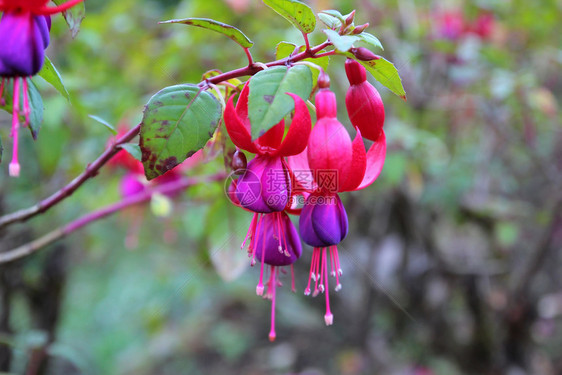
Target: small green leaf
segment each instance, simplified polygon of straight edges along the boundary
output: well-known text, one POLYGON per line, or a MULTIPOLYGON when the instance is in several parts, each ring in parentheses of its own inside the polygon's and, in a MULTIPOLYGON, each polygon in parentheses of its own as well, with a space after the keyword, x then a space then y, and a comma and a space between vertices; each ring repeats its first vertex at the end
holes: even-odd
MULTIPOLYGON (((276 59, 282 59, 289 56, 294 52, 297 47, 295 44, 283 41, 278 44, 276 48, 276 59)), ((318 58, 307 58, 302 61, 308 61, 320 66, 325 70, 327 70, 330 60, 330 56, 325 56, 318 58)), ((313 82, 313 86, 315 86, 317 82, 319 71, 315 69, 311 69, 312 73, 313 82)), ((301 46, 295 53, 301 52, 305 50, 305 46, 301 46)), ((321 53, 325 51, 320 51, 317 53, 321 53)))
POLYGON ((45 56, 43 68, 42 67, 41 71, 37 74, 50 84, 64 97, 70 102, 70 96, 62 80, 61 76, 56 68, 47 56, 45 56))
MULTIPOLYGON (((84 2, 82 2, 63 12, 63 16, 71 32, 72 38, 75 38, 79 31, 81 23, 85 17, 85 7, 84 2)), ((60 5, 68 0, 52 0, 56 5, 60 5)))
POLYGON ((334 30, 337 29, 341 28, 342 24, 342 22, 337 17, 324 13, 320 12, 322 13, 318 13, 318 16, 321 21, 329 28, 334 30))
POLYGON ((140 148, 146 177, 150 180, 163 174, 182 162, 204 146, 212 136, 219 122, 222 113, 220 103, 213 95, 200 89, 197 85, 185 84, 168 87, 155 94, 149 101, 145 108, 140 135, 140 148))
POLYGON ((355 59, 365 67, 372 75, 379 82, 404 100, 406 100, 406 95, 401 79, 395 66, 386 59, 382 58, 376 60, 364 61, 357 60, 354 55, 348 52, 343 55, 355 59))
POLYGON ((90 118, 103 125, 107 128, 115 135, 117 134, 117 132, 114 127, 113 125, 112 125, 108 122, 100 117, 93 115, 88 115, 90 118))
POLYGON ((327 36, 329 40, 334 46, 338 50, 342 52, 346 52, 353 47, 354 43, 361 39, 357 36, 344 35, 344 36, 339 35, 336 31, 328 29, 322 30, 327 36))
POLYGON ((142 153, 140 148, 138 144, 129 143, 125 143, 118 146, 128 152, 133 158, 139 161, 142 161, 142 153))
POLYGON ((326 14, 333 17, 337 19, 343 24, 345 23, 345 19, 344 17, 339 11, 335 10, 324 10, 320 13, 326 14))
POLYGON ((250 81, 250 90, 248 102, 248 109, 252 131, 252 139, 258 138, 283 119, 289 113, 294 109, 294 100, 287 93, 294 93, 306 101, 310 95, 313 87, 311 70, 307 66, 297 65, 289 69, 283 66, 274 67, 258 72, 250 81))
POLYGON ((316 24, 316 18, 311 8, 305 4, 296 0, 263 0, 264 3, 291 23, 303 33, 309 34, 314 31, 316 24))
POLYGON ((188 25, 195 26, 214 31, 222 34, 228 37, 237 43, 244 48, 249 48, 253 46, 253 43, 242 31, 235 27, 221 22, 210 19, 202 18, 188 18, 184 19, 181 19, 165 21, 160 23, 164 24, 171 23, 179 23, 188 25))
POLYGON ((384 50, 383 46, 379 39, 373 35, 365 32, 361 32, 363 33, 357 35, 361 40, 362 41, 376 48, 380 48, 380 49, 384 50))

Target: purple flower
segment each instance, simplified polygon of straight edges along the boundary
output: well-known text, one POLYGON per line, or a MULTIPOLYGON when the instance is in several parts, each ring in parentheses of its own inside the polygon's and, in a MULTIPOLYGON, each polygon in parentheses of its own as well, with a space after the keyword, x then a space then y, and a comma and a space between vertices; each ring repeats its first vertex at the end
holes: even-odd
POLYGON ((256 294, 271 300, 272 305, 271 320, 271 329, 269 335, 270 341, 274 341, 276 337, 275 328, 275 313, 276 287, 281 284, 279 277, 283 266, 291 266, 292 290, 294 293, 295 289, 293 263, 302 255, 302 248, 298 234, 296 229, 288 216, 285 212, 275 212, 268 214, 255 214, 250 227, 252 234, 249 249, 249 253, 252 257, 252 267, 255 263, 255 258, 259 259, 261 263, 259 280, 256 290, 256 294), (264 269, 265 265, 269 265, 269 278, 265 284, 267 290, 264 296, 264 269))
POLYGON ((48 46, 50 39, 49 33, 50 23, 50 16, 35 16, 29 12, 21 11, 14 11, 12 12, 5 12, 0 20, 0 76, 5 77, 25 77, 35 75, 41 70, 44 60, 44 50, 48 46))
POLYGON ((299 230, 304 242, 314 247, 326 247, 339 244, 345 238, 348 232, 348 220, 346 212, 341 200, 337 194, 329 195, 323 195, 313 194, 308 197, 302 210, 299 223, 299 230))
POLYGON ((237 180, 236 189, 236 197, 242 207, 257 213, 267 213, 283 211, 287 204, 291 193, 290 178, 288 170, 283 160, 279 157, 270 157, 266 155, 258 155, 253 160, 248 163, 245 173, 237 180))

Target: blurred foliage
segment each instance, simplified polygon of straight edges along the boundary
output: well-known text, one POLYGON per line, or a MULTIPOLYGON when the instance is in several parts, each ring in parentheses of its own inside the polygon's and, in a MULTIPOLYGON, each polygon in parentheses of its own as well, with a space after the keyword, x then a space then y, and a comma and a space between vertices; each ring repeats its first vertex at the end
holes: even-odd
MULTIPOLYGON (((562 372, 562 280, 560 275, 562 239, 561 197, 562 185, 562 80, 561 1, 481 0, 472 3, 427 1, 310 0, 314 10, 336 8, 345 14, 357 8, 357 24, 367 22, 386 48, 381 54, 397 65, 408 96, 407 103, 378 85, 386 107, 389 150, 383 174, 371 188, 346 196, 351 232, 341 247, 344 289, 333 297, 335 325, 323 327, 322 301, 302 296, 310 251, 297 263, 297 295, 285 285, 279 292, 277 343, 267 343, 269 304, 253 295, 258 275, 239 246, 252 217, 227 203, 220 183, 194 187, 173 201, 172 215, 153 215, 150 206, 135 207, 83 230, 57 246, 1 270, 3 296, 10 295, 11 304, 0 303, 12 332, 0 332, 0 343, 12 349, 12 373, 23 373, 30 358, 50 340, 48 374, 379 374, 558 374, 562 372), (62 307, 55 320, 56 336, 37 321, 49 308, 35 303, 42 298, 62 307), (50 295, 54 284, 60 286, 61 294, 50 295)), ((41 79, 34 78, 45 103, 44 122, 37 142, 22 138, 22 178, 9 180, 4 162, 0 182, 4 213, 27 207, 60 188, 100 154, 112 133, 89 115, 97 116, 114 125, 136 125, 150 96, 167 85, 198 82, 208 69, 232 70, 248 63, 242 50, 230 40, 216 33, 176 24, 158 25, 159 20, 204 16, 237 26, 256 43, 251 49, 257 62, 274 59, 277 42, 303 43, 300 34, 258 0, 124 0, 116 1, 86 0, 87 13, 78 36, 72 40, 62 16, 53 18, 52 44, 46 52, 60 72, 71 97, 69 102, 41 79)), ((12 247, 119 198, 118 183, 123 171, 106 170, 48 213, 3 235, 2 249, 12 247)), ((340 120, 349 125, 343 101, 347 87, 342 57, 332 57, 329 70, 340 104, 340 120)), ((9 116, 1 113, 0 137, 8 140, 9 116)), ((188 175, 221 168, 222 156, 188 175)), ((324 35, 316 31, 311 40, 321 42, 324 35)))

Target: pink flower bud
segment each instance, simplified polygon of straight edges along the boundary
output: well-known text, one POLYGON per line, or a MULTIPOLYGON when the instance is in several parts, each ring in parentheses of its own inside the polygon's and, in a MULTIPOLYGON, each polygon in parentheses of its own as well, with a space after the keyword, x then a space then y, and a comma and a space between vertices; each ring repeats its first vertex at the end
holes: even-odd
POLYGON ((381 136, 385 117, 384 106, 379 93, 366 79, 366 72, 364 67, 359 63, 351 59, 347 59, 345 66, 347 76, 350 83, 350 87, 346 95, 346 105, 351 123, 360 130, 362 136, 370 140, 375 141, 381 136))
POLYGON ((366 61, 377 60, 381 57, 377 55, 372 52, 368 49, 363 47, 358 47, 360 48, 351 48, 350 51, 356 58, 362 61, 366 61))

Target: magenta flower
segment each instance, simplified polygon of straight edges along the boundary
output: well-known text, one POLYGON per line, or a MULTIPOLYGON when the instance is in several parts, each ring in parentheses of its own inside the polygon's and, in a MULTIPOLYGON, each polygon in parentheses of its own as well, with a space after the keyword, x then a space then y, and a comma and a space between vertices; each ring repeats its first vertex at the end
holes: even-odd
MULTIPOLYGON (((366 152, 360 129, 353 142, 344 126, 336 119, 337 111, 336 96, 327 88, 327 84, 317 92, 315 100, 318 120, 311 133, 306 150, 298 155, 288 158, 288 165, 294 169, 309 169, 314 182, 298 181, 299 185, 306 188, 309 194, 301 213, 299 228, 303 241, 313 247, 313 252, 308 284, 304 294, 311 294, 311 281, 314 281, 313 297, 324 291, 326 299, 325 323, 330 326, 333 322, 333 316, 330 310, 328 286, 328 256, 330 264, 330 274, 336 278, 336 291, 342 288, 339 279, 341 271, 337 246, 346 236, 348 231, 348 221, 345 209, 337 193, 362 189, 373 183, 379 175, 384 163, 386 148, 384 132, 378 137, 376 142, 366 152)), ((327 77, 320 77, 324 82, 328 82, 327 77)))
POLYGON ((72 0, 55 7, 47 7, 48 0, 0 0, 0 10, 3 14, 0 20, 0 75, 1 79, 0 90, 1 99, 6 85, 13 81, 12 126, 11 135, 13 139, 13 155, 9 167, 10 176, 18 176, 20 172, 20 166, 18 160, 18 144, 19 116, 23 115, 25 119, 24 126, 29 126, 30 111, 27 78, 36 74, 41 70, 44 60, 44 51, 49 44, 50 38, 49 34, 51 22, 50 15, 64 11, 77 4, 83 0, 72 0))
POLYGON ((291 266, 292 291, 295 292, 294 280, 293 263, 302 255, 302 249, 299 237, 296 230, 288 216, 285 212, 275 212, 275 213, 264 215, 263 219, 258 223, 256 230, 256 239, 254 256, 261 260, 262 267, 259 282, 255 292, 259 295, 263 295, 264 290, 263 279, 263 264, 269 265, 269 277, 266 283, 267 289, 265 298, 270 299, 272 304, 271 319, 271 327, 269 335, 269 340, 274 341, 276 337, 275 326, 275 315, 276 287, 281 285, 279 278, 283 266, 291 266))
POLYGON ((357 61, 348 58, 345 64, 346 74, 350 83, 346 96, 346 106, 351 123, 360 130, 363 137, 372 141, 377 141, 382 132, 385 118, 385 112, 383 103, 380 95, 374 86, 367 81, 365 68, 357 61))

